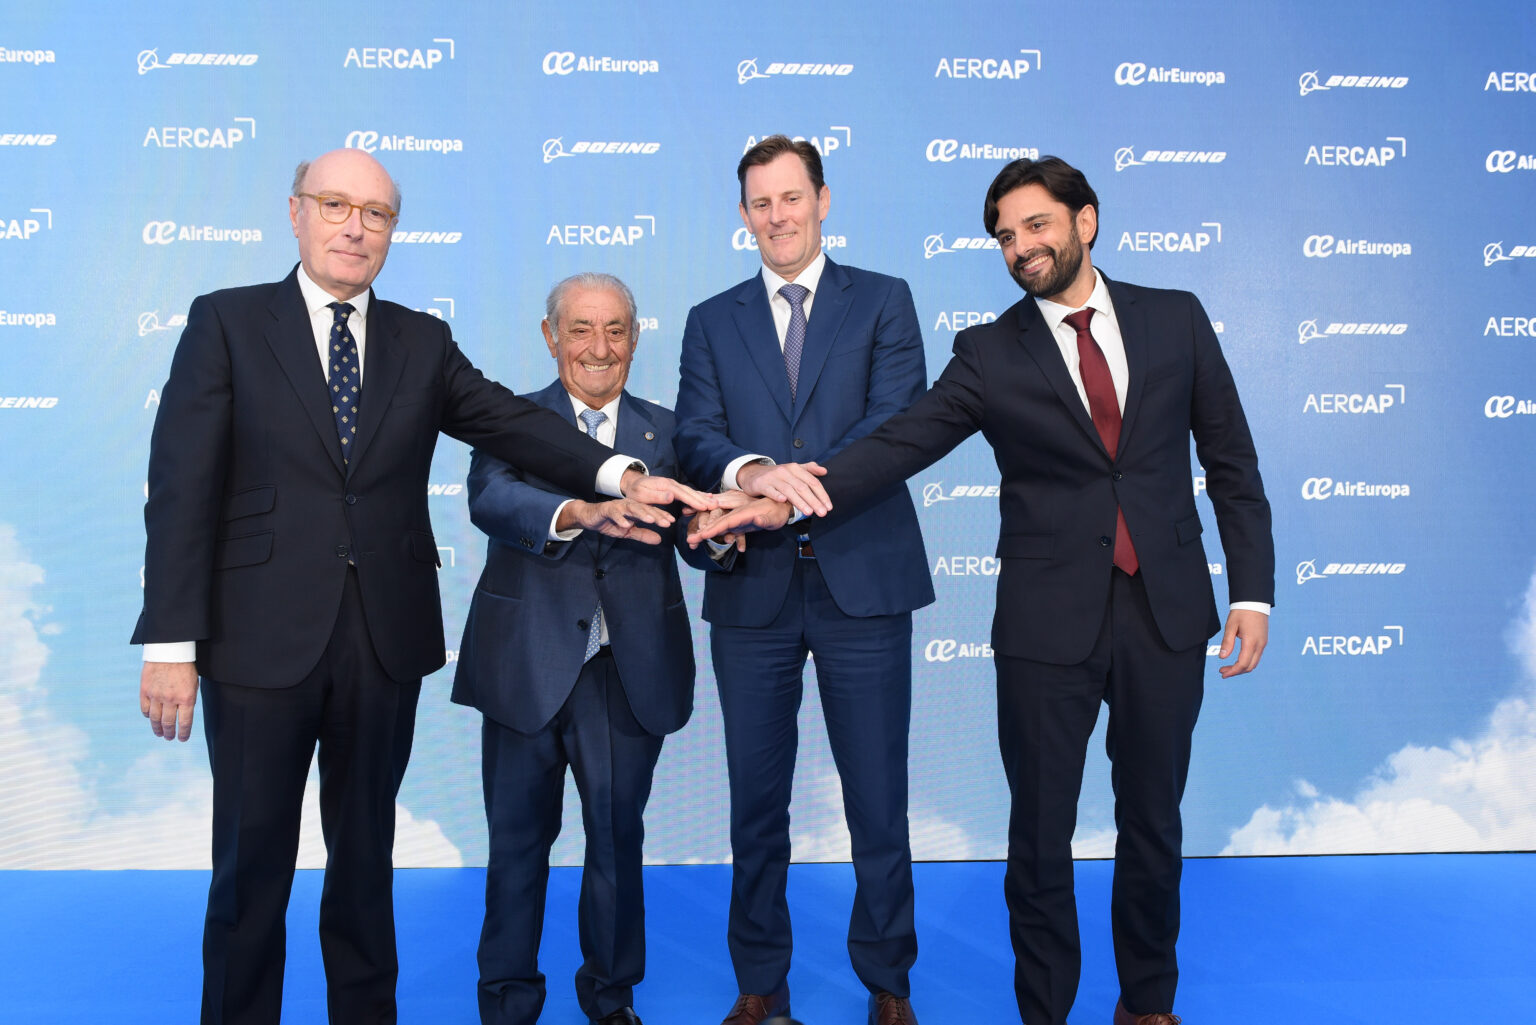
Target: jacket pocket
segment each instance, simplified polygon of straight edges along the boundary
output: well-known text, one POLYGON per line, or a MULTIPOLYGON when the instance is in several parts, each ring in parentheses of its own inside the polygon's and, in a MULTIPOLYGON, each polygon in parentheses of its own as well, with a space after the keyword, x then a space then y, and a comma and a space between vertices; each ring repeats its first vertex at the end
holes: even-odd
POLYGON ((410 531, 407 537, 408 549, 412 557, 418 561, 432 564, 440 568, 441 564, 435 538, 429 533, 418 531, 410 531))
POLYGON ((275 485, 263 485, 244 489, 225 497, 223 507, 222 520, 228 521, 269 512, 275 507, 275 485))
POLYGON ((1203 526, 1198 514, 1180 521, 1175 524, 1177 543, 1182 545, 1199 538, 1203 532, 1203 526))
POLYGON ((270 559, 273 542, 273 531, 269 530, 255 533, 218 539, 215 544, 214 555, 214 570, 220 570, 262 563, 270 559))

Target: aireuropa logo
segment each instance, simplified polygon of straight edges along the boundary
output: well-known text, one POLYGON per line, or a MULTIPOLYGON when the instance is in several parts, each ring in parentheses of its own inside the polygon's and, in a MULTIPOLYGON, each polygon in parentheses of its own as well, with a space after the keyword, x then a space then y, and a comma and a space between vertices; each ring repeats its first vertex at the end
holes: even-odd
POLYGON ((1517 92, 1536 93, 1536 73, 1530 72, 1507 72, 1490 71, 1485 82, 1484 91, 1517 92))
POLYGON ((1317 70, 1313 70, 1302 74, 1299 79, 1299 95, 1303 97, 1315 92, 1337 89, 1403 89, 1410 81, 1407 76, 1374 75, 1330 75, 1325 81, 1317 70))
MULTIPOLYGON (((810 135, 793 135, 789 136, 795 142, 805 141, 810 142, 820 155, 824 158, 841 148, 851 148, 851 126, 830 125, 828 129, 828 134, 820 136, 810 135), (834 133, 843 133, 840 140, 834 133)), ((772 132, 761 136, 749 135, 742 149, 743 155, 772 132)))
POLYGON ((1135 147, 1125 146, 1116 150, 1114 158, 1116 172, 1120 172, 1128 168, 1158 164, 1218 164, 1224 162, 1227 156, 1227 151, 1155 149, 1144 150, 1138 159, 1135 147))
POLYGON ((52 312, 29 312, 21 313, 0 309, 0 327, 24 327, 39 328, 57 326, 57 315, 52 312))
POLYGON ((599 224, 553 224, 546 235, 546 245, 579 246, 633 246, 656 234, 656 218, 652 215, 634 215, 631 223, 599 224))
POLYGON ((581 156, 644 155, 653 155, 659 151, 661 143, 652 141, 593 141, 581 140, 573 142, 568 150, 564 145, 562 136, 546 139, 542 146, 543 162, 547 164, 559 159, 581 156))
POLYGON ((959 160, 1009 161, 1020 159, 1039 159, 1039 148, 1035 147, 965 141, 949 138, 935 138, 929 142, 925 150, 925 156, 928 162, 950 163, 959 160))
POLYGON ((996 576, 1000 574, 1001 560, 994 556, 940 556, 935 560, 932 576, 996 576))
POLYGON ((1304 345, 1311 341, 1341 337, 1386 335, 1399 336, 1406 333, 1409 325, 1399 322, 1328 322, 1326 327, 1320 327, 1317 319, 1309 319, 1301 322, 1298 328, 1298 343, 1304 345))
POLYGON ((172 314, 165 321, 161 321, 158 311, 146 311, 139 314, 137 321, 138 336, 142 338, 157 332, 174 330, 185 326, 187 319, 185 314, 172 314))
POLYGON ((148 126, 141 148, 218 149, 232 149, 247 139, 256 137, 256 123, 253 117, 234 117, 229 127, 185 126, 148 126))
POLYGON ((1346 577, 1365 577, 1398 576, 1405 572, 1407 564, 1399 562, 1326 562, 1320 570, 1317 560, 1306 560, 1297 564, 1296 575, 1298 586, 1303 585, 1312 580, 1346 577))
POLYGON ((414 308, 419 312, 423 312, 440 320, 452 320, 455 315, 455 300, 451 297, 433 297, 430 301, 434 304, 443 304, 414 308), (446 306, 446 313, 443 311, 446 306))
POLYGON ((933 234, 925 237, 923 244, 923 255, 926 260, 942 254, 972 251, 999 250, 999 245, 996 239, 991 237, 958 236, 952 241, 946 244, 944 234, 933 234))
POLYGON ((956 79, 1019 80, 1032 71, 1042 69, 1042 55, 1039 49, 1021 49, 1017 52, 1022 56, 982 57, 940 57, 934 76, 956 79))
POLYGON ((550 51, 544 57, 541 66, 544 74, 551 76, 566 76, 575 73, 616 73, 645 75, 659 72, 659 62, 653 59, 637 58, 620 58, 590 55, 579 55, 571 51, 550 51))
POLYGON ((1410 486, 1404 483, 1374 483, 1362 481, 1337 481, 1330 477, 1309 477, 1301 485, 1301 498, 1308 501, 1323 501, 1335 498, 1382 498, 1393 499, 1410 497, 1410 486))
POLYGON ((168 245, 181 242, 202 243, 237 243, 242 245, 262 242, 262 233, 260 229, 239 228, 228 228, 209 225, 178 225, 174 220, 150 220, 143 228, 141 239, 147 245, 168 245))
POLYGON ((392 233, 391 243, 408 245, 423 244, 456 244, 463 240, 462 232, 458 231, 428 230, 415 230, 409 231, 397 230, 392 233))
POLYGON ((173 52, 162 62, 159 57, 157 47, 140 51, 137 57, 138 74, 142 76, 152 71, 189 67, 212 67, 225 68, 254 66, 260 55, 253 53, 203 53, 173 52))
POLYGON ((56 63, 57 59, 55 51, 48 49, 15 49, 0 47, 0 63, 21 63, 37 65, 48 63, 56 63))
POLYGON ((766 79, 778 77, 845 77, 852 74, 855 65, 846 63, 804 62, 770 62, 760 71, 757 58, 748 58, 739 62, 737 68, 738 84, 744 85, 755 79, 766 79))
POLYGON ((1308 165, 1337 167, 1385 167, 1394 160, 1406 156, 1406 139, 1402 137, 1385 137, 1385 144, 1380 146, 1370 146, 1339 144, 1314 144, 1309 145, 1303 164, 1308 165))
POLYGON ((1333 256, 1387 256, 1393 258, 1412 254, 1411 244, 1406 242, 1378 242, 1361 239, 1342 239, 1330 234, 1315 234, 1307 236, 1302 245, 1303 255, 1307 258, 1327 258, 1333 256))
POLYGON ((1536 415, 1536 400, 1528 399, 1519 399, 1511 395, 1495 395, 1489 397, 1484 405, 1484 416, 1490 419, 1506 419, 1519 415, 1536 415))
POLYGON ((1484 267, 1489 267, 1501 262, 1510 262, 1522 259, 1536 258, 1536 243, 1514 245, 1507 254, 1504 250, 1502 241, 1488 243, 1483 250, 1484 267))
POLYGON ((1406 387, 1401 384, 1383 384, 1384 391, 1377 393, 1309 393, 1304 401, 1303 412, 1317 414, 1380 414, 1406 404, 1406 387))
POLYGON ((1509 173, 1519 170, 1536 170, 1536 155, 1530 154, 1521 154, 1514 150, 1492 150, 1488 155, 1485 161, 1485 168, 1490 173, 1509 173))
POLYGON ((58 405, 59 400, 57 396, 37 396, 0 396, 0 409, 52 409, 58 405))
POLYGON ((981 324, 994 322, 998 315, 992 311, 958 310, 940 310, 933 329, 957 332, 981 324))
POLYGON ((1309 635, 1304 640, 1301 654, 1320 656, 1375 656, 1384 655, 1395 647, 1401 647, 1404 642, 1404 631, 1402 625, 1385 625, 1380 628, 1382 633, 1375 635, 1364 634, 1336 635, 1309 635))
POLYGON ((1208 247, 1222 242, 1222 222, 1200 222, 1200 231, 1123 231, 1116 251, 1176 253, 1201 253, 1208 247))
POLYGON ((1482 336, 1513 337, 1536 337, 1536 317, 1514 316, 1489 316, 1482 336))
POLYGON ((963 484, 954 486, 946 491, 942 482, 932 482, 925 485, 922 492, 924 508, 927 508, 939 503, 964 499, 983 498, 997 498, 1000 493, 1000 485, 963 484))
POLYGON ((53 133, 0 133, 0 146, 24 146, 45 147, 54 145, 57 140, 57 135, 53 133))
POLYGON ((1193 70, 1147 64, 1143 62, 1123 62, 1115 68, 1114 79, 1116 85, 1137 87, 1146 84, 1190 84, 1206 86, 1223 85, 1226 81, 1225 72, 1220 70, 1193 70))
POLYGON ((981 658, 989 659, 993 657, 993 651, 988 642, 968 643, 946 638, 929 640, 924 649, 924 658, 929 663, 948 663, 956 659, 981 658))
POLYGON ((18 239, 24 241, 30 241, 39 231, 52 230, 52 208, 29 208, 28 213, 35 216, 9 218, 0 214, 0 240, 18 239))
MULTIPOLYGON (((732 248, 736 251, 747 251, 756 252, 760 249, 755 235, 745 227, 741 227, 734 230, 732 237, 732 248)), ((844 249, 848 247, 847 237, 842 235, 823 235, 821 239, 823 250, 844 249)))
POLYGON ((427 47, 350 47, 343 60, 343 69, 376 70, 434 70, 445 60, 443 46, 446 45, 446 60, 454 61, 456 49, 454 38, 434 37, 431 42, 438 45, 427 47))
POLYGON ((373 130, 353 130, 346 135, 345 148, 358 149, 368 153, 381 152, 437 153, 446 154, 463 152, 464 146, 462 139, 445 137, 401 135, 373 130))

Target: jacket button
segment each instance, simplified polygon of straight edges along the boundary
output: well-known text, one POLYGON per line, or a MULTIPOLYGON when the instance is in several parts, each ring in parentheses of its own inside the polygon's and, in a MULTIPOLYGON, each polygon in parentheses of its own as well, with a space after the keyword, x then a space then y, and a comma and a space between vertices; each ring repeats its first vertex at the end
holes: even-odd
POLYGON ((1112 472, 1112 480, 1116 481, 1120 481, 1124 475, 1122 471, 1117 470, 1112 472))
POLYGON ((355 505, 358 500, 356 495, 348 493, 345 497, 346 504, 351 505, 355 505))
POLYGON ((584 619, 579 619, 576 623, 579 630, 585 633, 589 631, 590 625, 588 621, 584 619))
POLYGON ((531 539, 527 537, 519 537, 519 542, 524 548, 533 549, 533 543, 531 539))
POLYGON ((1101 547, 1108 547, 1112 544, 1112 540, 1107 536, 1100 536, 1097 541, 1101 547))
POLYGON ((803 448, 804 444, 803 440, 799 438, 795 438, 792 445, 796 448, 803 448))
POLYGON ((597 579, 601 579, 605 577, 605 571, 602 567, 598 567, 595 571, 595 576, 597 579))
POLYGON ((338 558, 347 558, 349 555, 349 548, 345 545, 336 546, 335 553, 338 558))

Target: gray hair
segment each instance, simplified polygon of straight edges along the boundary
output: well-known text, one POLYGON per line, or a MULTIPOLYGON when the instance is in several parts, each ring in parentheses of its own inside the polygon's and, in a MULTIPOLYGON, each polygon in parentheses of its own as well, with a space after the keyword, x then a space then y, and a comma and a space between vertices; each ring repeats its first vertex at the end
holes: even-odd
POLYGON ((554 329, 558 329, 563 304, 569 292, 577 288, 611 290, 623 298, 626 302, 632 331, 637 331, 637 309, 634 297, 628 286, 619 278, 611 274, 596 272, 581 272, 561 280, 549 292, 546 302, 546 318, 554 329))
MULTIPOLYGON (((297 196, 303 191, 304 181, 313 161, 304 160, 297 165, 292 184, 291 195, 297 196)), ((398 182, 386 171, 392 190, 391 205, 398 214, 401 208, 401 192, 398 182)))

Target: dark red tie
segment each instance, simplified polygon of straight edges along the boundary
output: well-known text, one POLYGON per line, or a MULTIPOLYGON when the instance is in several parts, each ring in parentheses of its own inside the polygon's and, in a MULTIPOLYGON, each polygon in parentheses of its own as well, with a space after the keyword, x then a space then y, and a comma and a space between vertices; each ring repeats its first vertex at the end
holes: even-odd
MULTIPOLYGON (((1094 310, 1086 307, 1063 318, 1076 332, 1081 377, 1088 399, 1091 418, 1112 460, 1116 458, 1122 422, 1122 417, 1111 374, 1105 356, 1088 329, 1094 310)), ((1129 575, 1134 575, 1140 567, 1122 511, 1117 508, 1117 520, 1114 544, 1113 564, 1129 575)))

